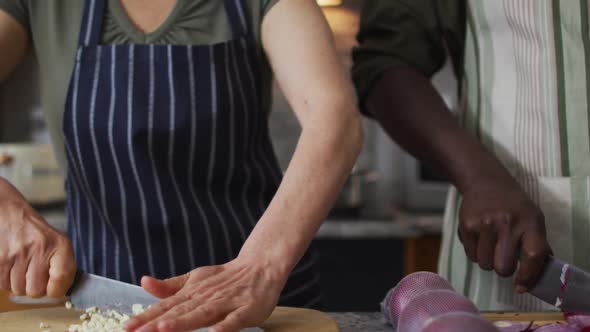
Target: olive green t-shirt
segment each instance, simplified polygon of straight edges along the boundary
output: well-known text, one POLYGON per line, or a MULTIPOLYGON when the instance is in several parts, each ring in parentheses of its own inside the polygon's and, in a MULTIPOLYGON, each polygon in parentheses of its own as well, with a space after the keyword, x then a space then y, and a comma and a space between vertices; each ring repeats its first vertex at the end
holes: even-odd
MULTIPOLYGON (((61 164, 65 166, 65 155, 62 134, 62 122, 66 96, 75 57, 85 0, 0 0, 0 10, 4 10, 22 24, 29 33, 39 64, 40 75, 41 97, 47 124, 54 146, 57 158, 61 164)), ((169 16, 156 31, 148 34, 142 33, 133 26, 119 0, 105 0, 107 4, 103 26, 102 44, 181 44, 185 45, 208 44, 226 41, 232 38, 231 27, 228 20, 223 0, 179 0, 169 16)), ((260 44, 260 29, 264 15, 280 0, 249 0, 244 2, 247 6, 251 31, 260 44)), ((272 75, 268 63, 264 60, 265 66, 261 74, 265 76, 265 107, 269 108, 272 75)))
POLYGON ((444 64, 448 53, 453 61, 455 73, 458 77, 462 74, 466 19, 466 0, 371 0, 364 3, 361 18, 361 26, 357 38, 360 45, 353 50, 354 66, 352 73, 362 106, 373 86, 385 71, 397 67, 411 67, 429 76, 441 69, 444 64))

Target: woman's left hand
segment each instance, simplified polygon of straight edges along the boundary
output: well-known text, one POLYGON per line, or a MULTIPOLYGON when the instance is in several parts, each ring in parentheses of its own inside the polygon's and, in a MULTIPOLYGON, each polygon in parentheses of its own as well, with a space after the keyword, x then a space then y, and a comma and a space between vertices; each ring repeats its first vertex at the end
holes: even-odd
POLYGON ((144 289, 162 300, 143 313, 130 319, 125 326, 127 332, 153 332, 157 331, 168 332, 193 331, 200 328, 211 327, 210 332, 237 332, 244 328, 259 326, 269 317, 277 304, 281 292, 286 282, 286 278, 275 276, 269 268, 256 261, 238 258, 228 263, 223 265, 198 268, 184 275, 165 280, 159 280, 149 277, 144 277, 141 282, 144 289))

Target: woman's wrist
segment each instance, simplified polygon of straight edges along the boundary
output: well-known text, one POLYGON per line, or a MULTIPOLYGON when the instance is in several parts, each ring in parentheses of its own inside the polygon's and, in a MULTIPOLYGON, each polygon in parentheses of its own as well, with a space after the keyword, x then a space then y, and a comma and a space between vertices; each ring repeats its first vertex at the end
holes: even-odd
POLYGON ((246 263, 260 266, 270 273, 273 279, 286 280, 292 270, 299 260, 302 255, 299 251, 305 251, 297 248, 298 247, 307 248, 303 245, 298 246, 293 244, 291 239, 284 237, 285 231, 280 234, 272 234, 263 230, 255 229, 243 246, 237 259, 246 263))

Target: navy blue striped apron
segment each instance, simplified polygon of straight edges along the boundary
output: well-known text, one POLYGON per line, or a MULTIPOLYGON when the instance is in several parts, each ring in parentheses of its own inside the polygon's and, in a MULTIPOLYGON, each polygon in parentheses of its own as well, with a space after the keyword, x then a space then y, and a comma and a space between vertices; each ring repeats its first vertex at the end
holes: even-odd
MULTIPOLYGON (((261 107, 260 51, 250 31, 243 5, 247 0, 225 0, 225 8, 232 27, 233 37, 231 41, 210 45, 100 45, 106 0, 86 0, 78 50, 67 99, 63 127, 68 162, 67 191, 68 226, 79 266, 89 272, 135 284, 142 275, 166 278, 185 273, 197 267, 226 263, 235 257, 277 190, 282 176, 272 149, 268 131, 268 114, 261 107)), ((315 256, 309 251, 293 272, 281 297, 280 305, 315 307, 321 301, 315 256)))

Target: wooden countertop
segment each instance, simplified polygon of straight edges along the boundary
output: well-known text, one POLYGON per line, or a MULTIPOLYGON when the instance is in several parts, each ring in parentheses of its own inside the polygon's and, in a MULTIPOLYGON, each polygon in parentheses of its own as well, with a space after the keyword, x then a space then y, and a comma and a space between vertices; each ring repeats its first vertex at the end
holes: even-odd
POLYGON ((511 312, 499 313, 486 313, 481 314, 486 318, 490 320, 495 322, 500 321, 523 322, 529 322, 533 321, 538 325, 545 325, 564 321, 564 317, 562 312, 537 312, 515 313, 511 312))
POLYGON ((0 290, 0 313, 5 312, 25 310, 40 308, 44 308, 51 307, 61 306, 65 303, 65 299, 59 300, 55 303, 49 304, 18 304, 11 301, 8 293, 4 291, 0 290))
MULTIPOLYGON (((389 331, 388 326, 383 323, 383 318, 381 313, 333 313, 329 315, 337 322, 340 327, 342 332, 365 331, 364 327, 370 327, 372 331, 389 331), (362 329, 357 329, 362 326, 362 329)), ((492 321, 521 321, 528 322, 533 321, 537 324, 541 325, 564 321, 562 313, 558 312, 524 313, 489 313, 487 312, 482 315, 492 321)), ((6 312, 61 306, 65 303, 65 299, 54 304, 47 304, 43 305, 35 304, 16 304, 9 300, 9 295, 5 292, 0 290, 0 312, 6 312)))

